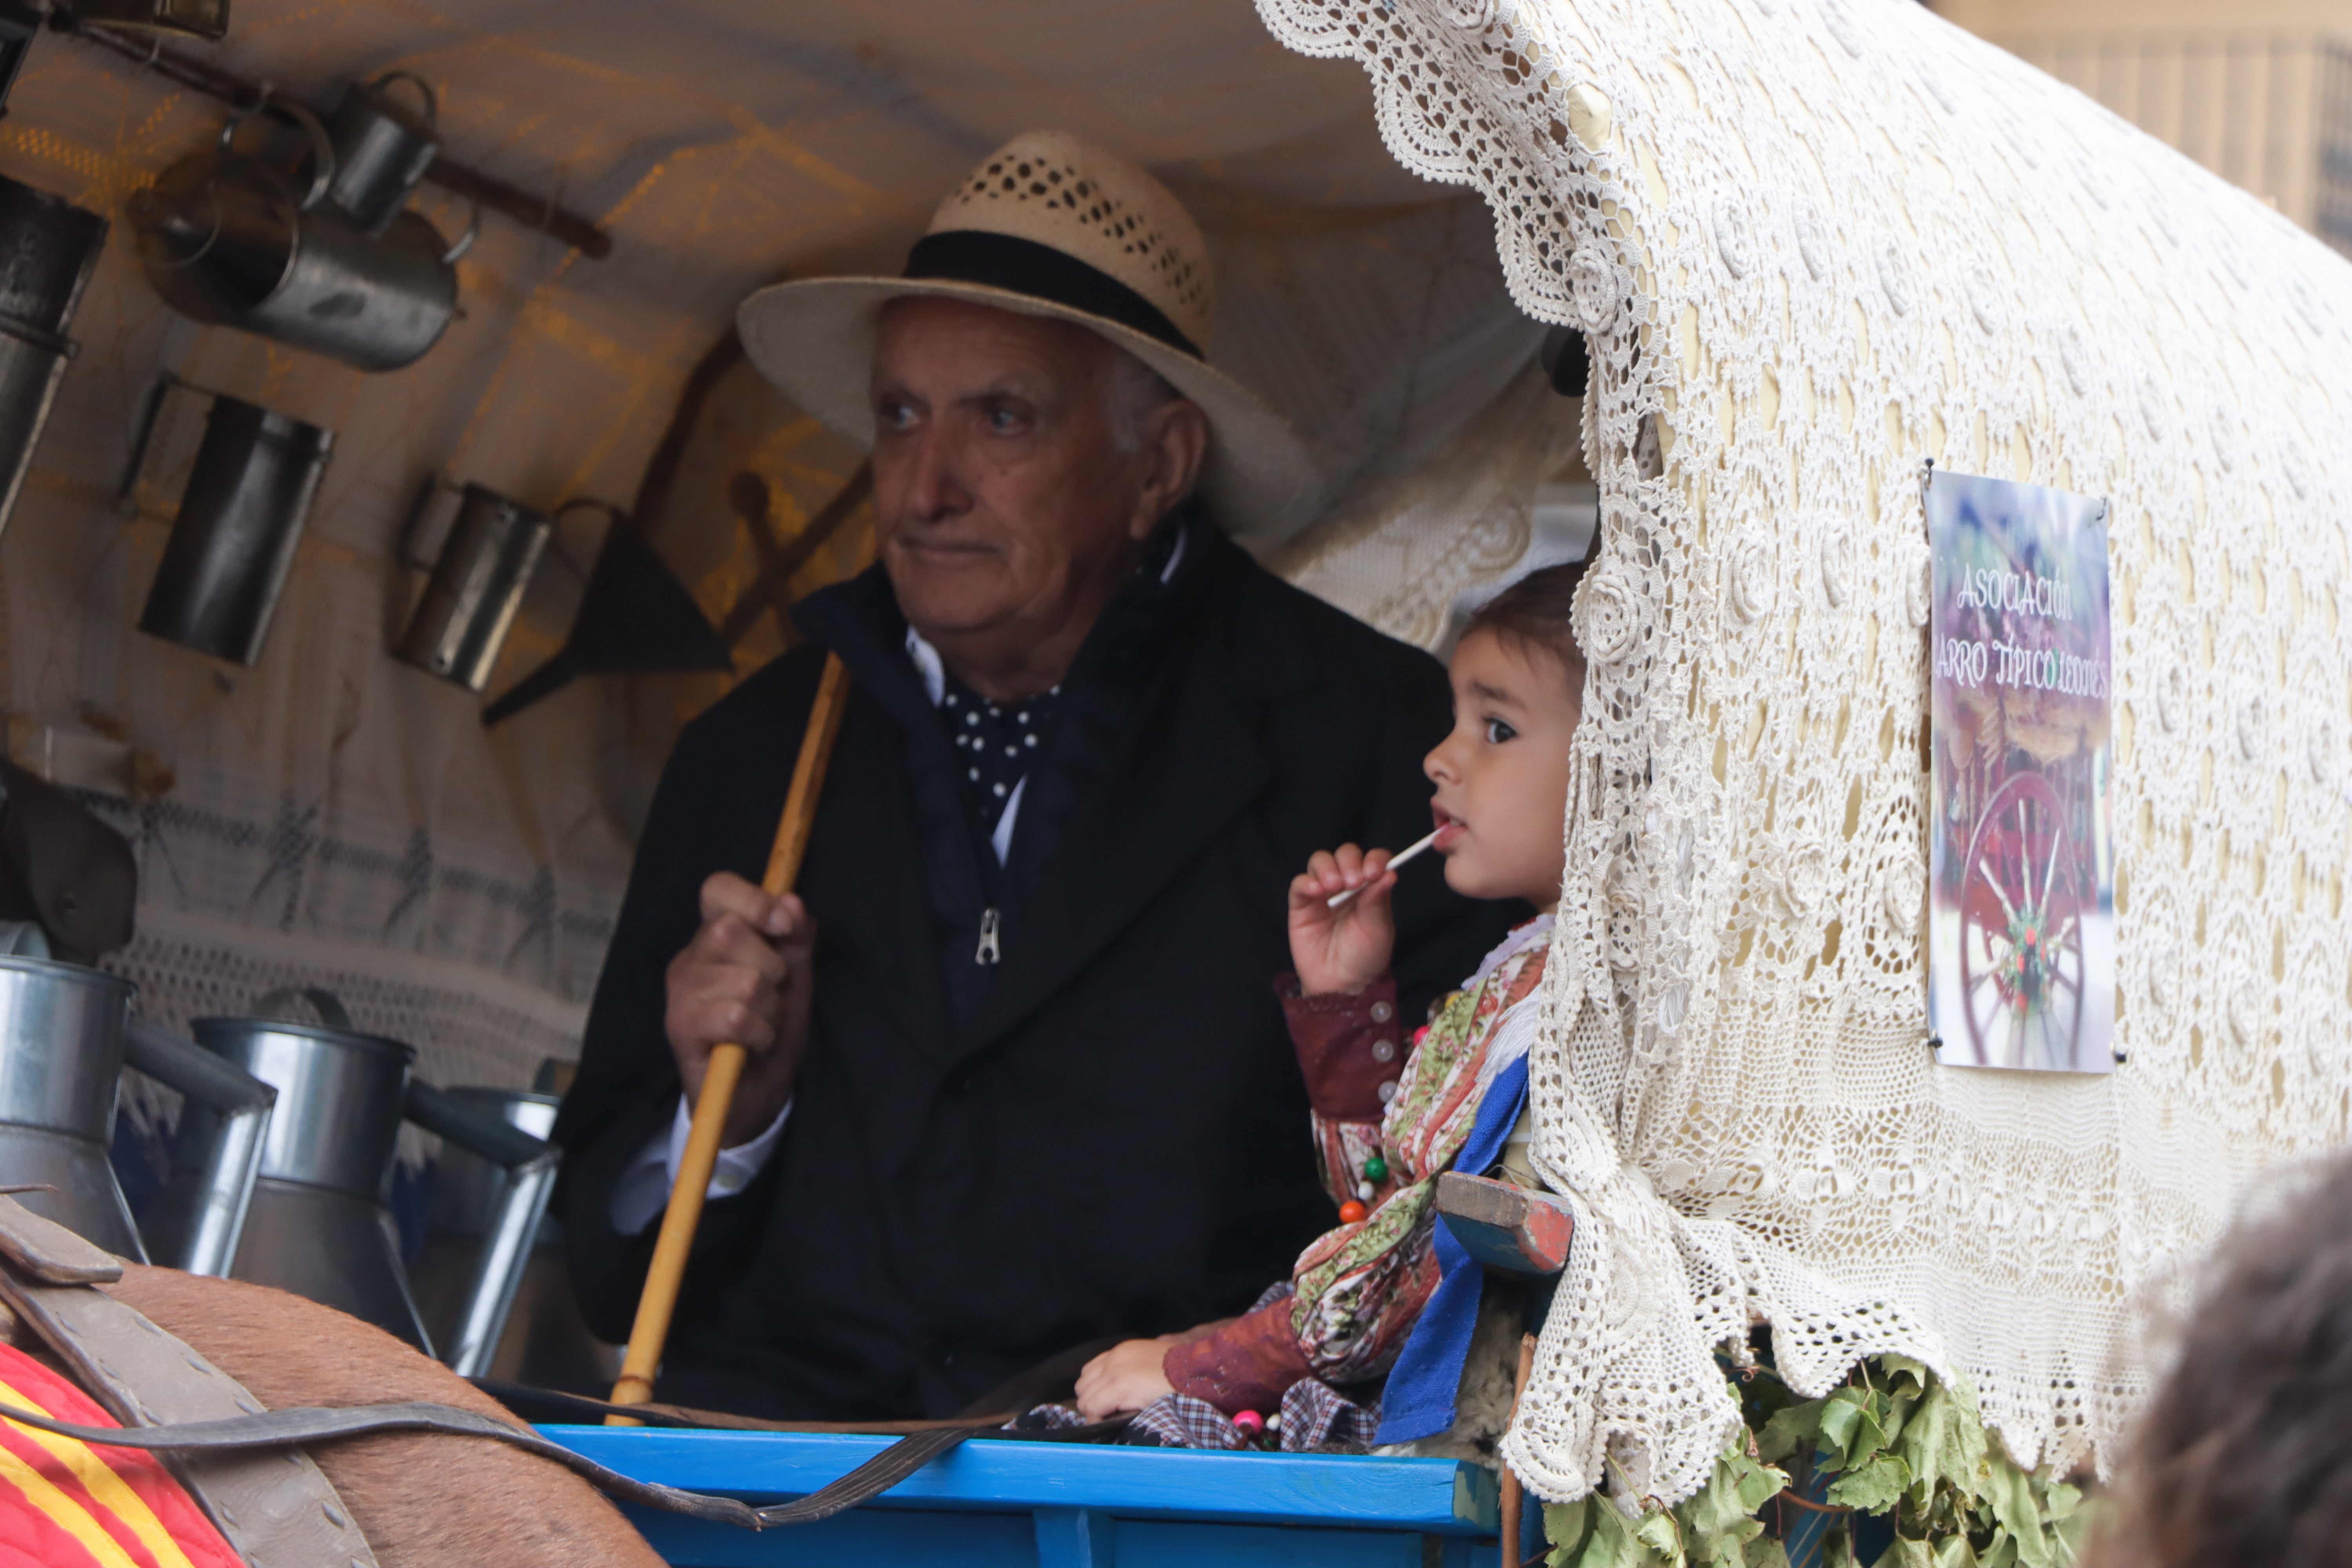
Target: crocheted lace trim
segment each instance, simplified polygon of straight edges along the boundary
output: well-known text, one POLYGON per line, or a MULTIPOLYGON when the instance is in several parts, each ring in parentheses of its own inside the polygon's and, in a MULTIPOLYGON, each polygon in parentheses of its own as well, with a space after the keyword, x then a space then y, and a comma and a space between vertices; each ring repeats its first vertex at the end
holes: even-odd
POLYGON ((1534 1055, 1538 1166, 1576 1202, 1581 1227, 1507 1457, 1548 1498, 1582 1496, 1613 1455, 1636 1489, 1671 1502, 1701 1485, 1736 1416, 1710 1350, 1762 1315, 1790 1387, 1816 1396, 1860 1356, 1894 1350, 1974 1381, 1987 1419, 2022 1464, 2100 1462, 2149 1381, 2137 1315, 2169 1297, 2260 1173, 2344 1139, 2352 1036, 2343 879, 2347 849, 2345 502, 2352 498, 2352 272, 2312 238, 2081 97, 1916 6, 1832 0, 1259 0, 1271 29, 1293 48, 1363 63, 1387 143, 1409 168, 1485 194, 1513 296, 1531 315, 1584 330, 1595 357, 1585 432, 1603 529, 1579 615, 1591 665, 1547 1035, 1534 1055), (1935 1068, 1926 1044, 1924 968, 1927 562, 1917 477, 1925 458, 2112 499, 2119 1044, 2129 1062, 2109 1079, 1935 1068))

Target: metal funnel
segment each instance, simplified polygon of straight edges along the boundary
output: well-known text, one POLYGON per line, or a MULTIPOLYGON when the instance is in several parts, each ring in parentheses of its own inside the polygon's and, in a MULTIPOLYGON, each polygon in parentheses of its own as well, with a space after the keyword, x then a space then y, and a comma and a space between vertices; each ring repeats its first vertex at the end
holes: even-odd
POLYGON ((614 518, 586 586, 569 641, 555 657, 484 708, 484 725, 499 723, 584 675, 727 670, 733 667, 730 651, 688 592, 617 509, 606 507, 614 518))

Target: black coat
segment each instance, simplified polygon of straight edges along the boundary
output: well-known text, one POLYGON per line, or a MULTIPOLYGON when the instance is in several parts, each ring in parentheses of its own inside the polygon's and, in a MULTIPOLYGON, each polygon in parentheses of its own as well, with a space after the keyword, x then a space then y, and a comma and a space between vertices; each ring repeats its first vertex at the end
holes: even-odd
MULTIPOLYGON (((1430 826, 1422 757, 1450 724, 1447 684, 1436 662, 1294 589, 1212 535, 1108 767, 1069 813, 987 989, 959 1020, 942 971, 936 892, 908 776, 909 734, 861 684, 854 687, 798 888, 819 923, 813 1042, 777 1152, 744 1194, 708 1205, 668 1343, 662 1397, 786 1418, 871 1418, 948 1414, 1038 1359, 1101 1335, 1152 1335, 1244 1309, 1335 1216, 1313 1171, 1306 1097, 1271 981, 1287 966, 1285 888, 1313 850, 1349 840, 1401 847, 1430 826)), ((810 646, 771 664, 687 727, 656 793, 588 1023, 581 1068, 554 1131, 568 1158, 562 1206, 574 1282, 590 1324, 609 1340, 626 1337, 652 1240, 617 1236, 605 1215, 619 1172, 671 1119, 679 1085, 663 1031, 665 968, 697 927, 698 884, 717 868, 761 876, 815 687, 823 650, 810 646)), ((1406 1025, 1469 970, 1520 910, 1455 898, 1433 858, 1402 873, 1398 976, 1406 1025)))

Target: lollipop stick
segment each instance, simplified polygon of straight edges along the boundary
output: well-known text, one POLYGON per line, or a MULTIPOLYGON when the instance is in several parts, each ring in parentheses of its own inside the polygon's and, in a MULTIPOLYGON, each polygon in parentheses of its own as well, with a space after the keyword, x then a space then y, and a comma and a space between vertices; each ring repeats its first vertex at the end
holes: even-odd
MULTIPOLYGON (((1438 830, 1433 830, 1430 834, 1404 848, 1387 862, 1385 870, 1393 871, 1433 847, 1438 830)), ((1368 887, 1373 885, 1371 880, 1356 888, 1345 889, 1327 899, 1327 907, 1337 910, 1368 887)))

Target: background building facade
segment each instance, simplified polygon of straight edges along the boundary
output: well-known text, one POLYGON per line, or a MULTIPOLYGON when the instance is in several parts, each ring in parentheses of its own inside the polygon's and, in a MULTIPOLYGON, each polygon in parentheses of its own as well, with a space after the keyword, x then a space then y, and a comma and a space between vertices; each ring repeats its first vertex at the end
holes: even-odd
POLYGON ((2262 197, 2348 256, 2352 254, 2352 5, 2344 0, 2254 0, 2228 7, 2173 0, 1937 0, 1938 12, 2069 83, 2204 165, 2262 197))

